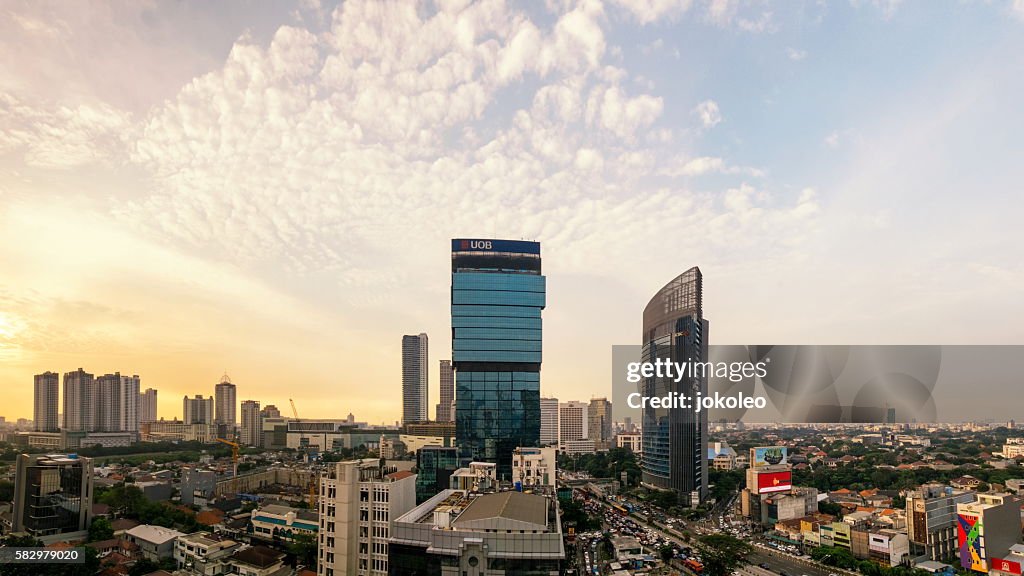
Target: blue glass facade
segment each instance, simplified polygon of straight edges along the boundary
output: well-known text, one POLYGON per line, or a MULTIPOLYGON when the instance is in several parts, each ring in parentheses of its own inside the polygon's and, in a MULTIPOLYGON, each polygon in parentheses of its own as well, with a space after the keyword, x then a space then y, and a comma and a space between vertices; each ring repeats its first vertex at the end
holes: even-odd
MULTIPOLYGON (((680 408, 653 408, 648 405, 643 409, 642 444, 642 483, 652 487, 677 491, 683 504, 697 506, 706 499, 708 490, 708 470, 706 456, 708 433, 707 412, 680 408)), ((674 363, 707 361, 709 322, 702 317, 702 276, 698 268, 691 268, 661 289, 649 303, 644 312, 642 362, 654 362, 660 358, 674 363)), ((707 377, 701 376, 680 379, 651 377, 641 383, 643 395, 650 397, 662 397, 668 394, 684 394, 690 397, 707 394, 707 377)))
POLYGON ((462 461, 495 462, 498 466, 498 473, 507 477, 511 471, 511 454, 517 446, 538 446, 540 438, 540 367, 542 359, 542 311, 545 305, 545 277, 541 274, 539 244, 534 242, 486 240, 454 240, 452 256, 452 289, 451 296, 453 365, 455 369, 456 405, 456 435, 462 461))

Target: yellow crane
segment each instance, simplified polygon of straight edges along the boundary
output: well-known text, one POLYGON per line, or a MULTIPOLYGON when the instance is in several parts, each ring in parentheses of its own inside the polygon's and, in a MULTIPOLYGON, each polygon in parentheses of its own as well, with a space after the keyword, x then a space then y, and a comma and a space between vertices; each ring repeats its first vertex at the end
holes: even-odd
MULTIPOLYGON (((318 476, 312 458, 307 458, 307 461, 310 466, 310 479, 308 485, 308 505, 311 510, 316 510, 318 482, 318 476)), ((306 443, 305 449, 307 457, 312 455, 308 445, 308 441, 304 442, 306 438, 305 434, 300 424, 299 428, 300 432, 300 449, 306 443)), ((299 423, 300 419, 293 399, 289 398, 289 401, 295 421, 299 423)))
POLYGON ((236 442, 221 438, 216 438, 217 441, 227 445, 231 446, 232 450, 233 478, 232 476, 232 489, 235 494, 238 492, 237 487, 238 465, 240 445, 236 442))

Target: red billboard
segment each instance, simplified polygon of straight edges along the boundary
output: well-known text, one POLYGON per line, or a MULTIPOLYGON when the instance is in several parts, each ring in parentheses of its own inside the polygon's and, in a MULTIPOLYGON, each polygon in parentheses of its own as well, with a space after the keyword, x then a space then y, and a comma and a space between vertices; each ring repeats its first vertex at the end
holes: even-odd
POLYGON ((994 558, 990 563, 991 569, 1017 576, 1021 576, 1022 572, 1022 568, 1019 562, 996 558, 994 558))
POLYGON ((778 472, 761 472, 757 474, 757 488, 758 494, 762 494, 787 491, 792 488, 792 476, 791 471, 782 471, 778 472))

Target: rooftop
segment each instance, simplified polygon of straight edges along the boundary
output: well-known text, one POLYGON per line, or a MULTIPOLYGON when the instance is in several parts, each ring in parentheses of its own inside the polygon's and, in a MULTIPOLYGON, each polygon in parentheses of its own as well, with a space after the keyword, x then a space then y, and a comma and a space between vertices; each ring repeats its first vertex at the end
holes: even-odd
POLYGON ((527 494, 514 491, 480 495, 475 500, 471 501, 469 505, 455 521, 456 526, 472 521, 499 518, 504 518, 538 525, 543 527, 547 525, 548 499, 542 496, 527 494))
POLYGON ((134 538, 158 544, 162 544, 186 534, 172 529, 159 526, 147 525, 140 525, 127 530, 127 534, 134 538))

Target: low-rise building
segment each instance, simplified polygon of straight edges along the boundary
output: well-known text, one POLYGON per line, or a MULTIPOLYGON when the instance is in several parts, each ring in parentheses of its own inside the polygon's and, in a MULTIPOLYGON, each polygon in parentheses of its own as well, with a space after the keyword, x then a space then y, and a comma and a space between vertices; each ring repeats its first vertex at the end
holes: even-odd
POLYGON ((518 447, 513 451, 512 460, 512 481, 525 489, 533 487, 547 486, 553 489, 556 482, 556 449, 552 447, 539 448, 527 447, 518 447))
POLYGON ((174 549, 174 558, 178 569, 190 574, 202 576, 218 576, 231 574, 234 568, 230 561, 235 552, 241 549, 241 544, 231 539, 207 532, 199 532, 180 536, 175 540, 174 549))
POLYGON ((565 553, 556 500, 551 496, 514 491, 478 494, 456 490, 446 490, 394 520, 389 544, 390 576, 413 574, 428 576, 481 576, 485 574, 508 574, 559 575, 565 553))
POLYGON ((252 510, 250 520, 252 527, 252 537, 273 542, 290 541, 300 534, 316 537, 318 529, 318 514, 314 511, 299 509, 277 504, 271 504, 252 510))
POLYGON ((125 539, 138 546, 142 557, 157 562, 166 558, 174 557, 174 543, 177 538, 184 535, 184 533, 165 527, 149 525, 140 525, 125 531, 125 539))

